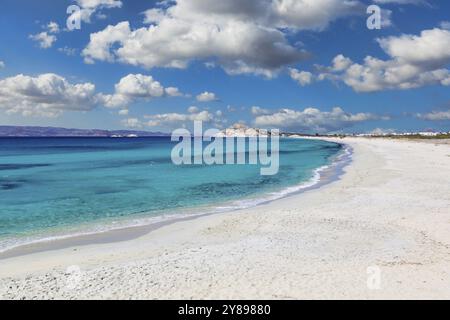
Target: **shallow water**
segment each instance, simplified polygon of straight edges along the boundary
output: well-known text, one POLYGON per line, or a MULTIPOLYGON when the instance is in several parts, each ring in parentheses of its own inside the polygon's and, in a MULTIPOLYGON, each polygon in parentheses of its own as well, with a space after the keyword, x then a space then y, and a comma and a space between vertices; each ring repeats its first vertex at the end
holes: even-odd
POLYGON ((132 219, 155 217, 170 213, 199 212, 205 207, 220 206, 234 200, 246 201, 250 198, 284 190, 288 187, 298 185, 312 178, 316 169, 327 165, 341 149, 340 145, 323 141, 287 139, 280 141, 280 169, 278 174, 273 176, 260 176, 260 166, 248 165, 194 165, 174 166, 170 157, 172 148, 175 144, 165 137, 131 139, 87 138, 0 138, 0 249, 5 249, 21 239, 39 239, 55 233, 61 234, 85 230, 88 226, 115 223, 132 219))

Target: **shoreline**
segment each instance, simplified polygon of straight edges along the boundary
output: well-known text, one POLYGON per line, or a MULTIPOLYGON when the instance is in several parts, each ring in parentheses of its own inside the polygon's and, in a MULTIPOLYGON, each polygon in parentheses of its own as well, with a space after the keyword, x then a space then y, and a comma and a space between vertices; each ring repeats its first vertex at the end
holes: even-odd
POLYGON ((345 173, 338 181, 313 190, 255 207, 170 224, 133 240, 111 243, 93 244, 31 254, 3 260, 0 266, 0 298, 9 299, 303 299, 450 299, 450 236, 447 231, 450 225, 449 166, 450 149, 448 145, 437 145, 419 142, 347 138, 332 141, 349 143, 354 150, 352 163, 344 169, 345 173), (380 269, 381 286, 374 289, 367 286, 369 268, 374 266, 380 269), (79 271, 75 278, 70 270, 74 265, 79 271))
MULTIPOLYGON (((248 198, 233 200, 228 201, 219 205, 207 205, 204 213, 190 214, 173 214, 144 218, 142 218, 142 222, 134 225, 127 225, 114 228, 83 233, 73 233, 42 238, 22 243, 0 250, 0 261, 7 259, 48 251, 60 250, 78 246, 113 243, 132 240, 138 238, 165 226, 180 222, 193 220, 217 214, 230 213, 263 205, 289 197, 298 195, 302 193, 317 189, 323 186, 336 181, 343 175, 345 167, 351 164, 352 148, 344 143, 322 139, 314 139, 335 143, 341 145, 342 149, 335 155, 329 164, 315 169, 311 178, 297 185, 288 186, 278 191, 255 195, 248 198), (238 202, 247 202, 251 200, 258 202, 242 206, 232 205, 238 202), (228 204, 227 208, 222 206, 228 204)), ((307 138, 300 138, 306 140, 311 140, 307 138)))

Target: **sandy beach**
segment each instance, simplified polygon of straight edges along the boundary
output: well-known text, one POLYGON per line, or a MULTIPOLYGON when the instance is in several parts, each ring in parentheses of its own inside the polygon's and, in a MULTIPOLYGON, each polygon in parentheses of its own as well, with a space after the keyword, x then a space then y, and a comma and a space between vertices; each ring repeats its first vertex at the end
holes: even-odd
POLYGON ((58 249, 34 253, 0 260, 0 298, 7 299, 357 299, 450 299, 450 145, 442 143, 380 139, 347 138, 337 141, 349 144, 354 149, 353 162, 347 167, 341 179, 317 189, 249 209, 219 214, 173 223, 139 235, 126 241, 63 246, 58 249), (373 270, 377 270, 379 285, 369 286, 373 270))

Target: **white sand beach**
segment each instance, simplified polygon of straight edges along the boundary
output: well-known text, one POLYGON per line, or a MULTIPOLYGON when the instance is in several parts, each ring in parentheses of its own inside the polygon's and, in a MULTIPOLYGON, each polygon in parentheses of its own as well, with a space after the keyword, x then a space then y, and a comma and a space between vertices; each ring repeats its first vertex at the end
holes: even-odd
POLYGON ((450 144, 382 139, 347 138, 339 141, 350 144, 354 148, 353 162, 348 166, 340 180, 317 189, 249 209, 213 215, 174 223, 127 241, 91 244, 41 252, 0 260, 0 299, 272 299, 450 299, 450 144), (380 286, 375 288, 367 285, 370 269, 380 271, 380 286))

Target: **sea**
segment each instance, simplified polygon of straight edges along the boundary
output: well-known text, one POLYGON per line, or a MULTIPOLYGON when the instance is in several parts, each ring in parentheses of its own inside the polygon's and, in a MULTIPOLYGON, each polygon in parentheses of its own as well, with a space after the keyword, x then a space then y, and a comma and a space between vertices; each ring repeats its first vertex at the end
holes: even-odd
POLYGON ((322 171, 341 161, 348 152, 342 144, 316 140, 280 139, 280 165, 278 174, 271 176, 262 176, 258 165, 174 165, 171 159, 171 151, 175 144, 169 137, 123 138, 90 138, 0 138, 0 253, 25 244, 100 232, 180 218, 250 207, 304 190, 320 183, 322 171))

